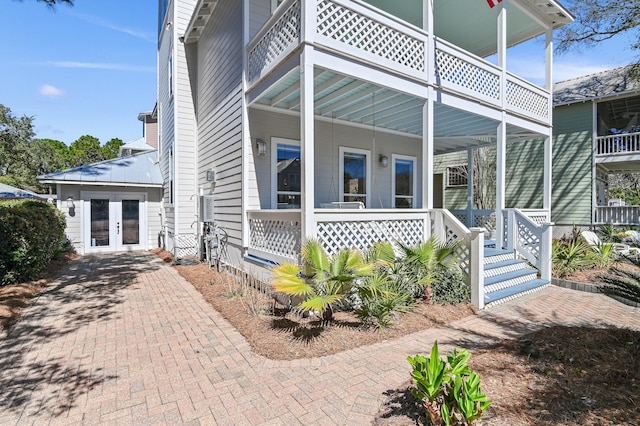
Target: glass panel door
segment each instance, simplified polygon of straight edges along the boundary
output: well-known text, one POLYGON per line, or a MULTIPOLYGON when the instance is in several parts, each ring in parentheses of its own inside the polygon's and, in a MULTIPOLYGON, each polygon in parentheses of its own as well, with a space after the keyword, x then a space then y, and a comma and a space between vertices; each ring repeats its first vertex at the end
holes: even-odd
POLYGON ((109 227, 110 223, 109 207, 110 201, 109 199, 90 199, 90 245, 93 247, 110 246, 110 231, 109 227))
POLYGON ((122 211, 121 217, 122 222, 122 245, 140 244, 140 200, 122 200, 121 212, 122 211))

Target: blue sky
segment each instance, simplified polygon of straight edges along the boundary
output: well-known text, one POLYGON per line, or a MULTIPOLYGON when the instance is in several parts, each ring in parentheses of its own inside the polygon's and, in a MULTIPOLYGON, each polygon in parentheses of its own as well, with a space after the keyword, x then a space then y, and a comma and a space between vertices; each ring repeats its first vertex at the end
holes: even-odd
POLYGON ((35 0, 1 0, 2 22, 0 26, 3 60, 0 69, 0 102, 11 109, 15 116, 35 116, 34 125, 38 137, 56 139, 69 144, 86 134, 98 137, 103 144, 111 138, 119 138, 126 142, 142 137, 142 123, 137 120, 138 113, 153 110, 156 98, 157 0, 76 0, 74 8, 59 4, 54 10, 35 0))
MULTIPOLYGON (((3 65, 0 69, 0 102, 13 110, 13 114, 34 116, 37 137, 57 139, 69 144, 83 135, 88 134, 99 138, 102 143, 116 137, 128 142, 142 136, 142 124, 137 119, 138 113, 152 110, 156 97, 156 68, 157 0, 76 0, 74 8, 59 4, 53 11, 35 0, 1 0, 2 4, 2 21, 0 36, 2 40, 3 65)), ((554 82, 625 65, 633 61, 636 56, 626 48, 628 40, 623 37, 582 51, 556 56, 554 63, 554 82)), ((510 49, 508 56, 508 68, 517 74, 538 83, 544 74, 544 47, 541 41, 532 41, 521 47, 510 49)))

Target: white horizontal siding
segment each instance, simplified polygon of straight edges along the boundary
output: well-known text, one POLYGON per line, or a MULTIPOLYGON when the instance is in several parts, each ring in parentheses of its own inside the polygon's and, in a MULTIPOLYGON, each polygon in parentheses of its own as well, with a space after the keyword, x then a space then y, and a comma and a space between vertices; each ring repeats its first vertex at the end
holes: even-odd
POLYGON ((207 190, 211 188, 204 179, 204 170, 216 169, 216 180, 213 192, 215 196, 215 220, 228 232, 230 245, 242 246, 242 96, 242 59, 243 55, 242 34, 242 2, 230 0, 223 0, 218 3, 214 14, 209 20, 197 45, 198 65, 197 69, 198 81, 197 115, 198 129, 198 170, 203 171, 198 176, 198 184, 207 190))

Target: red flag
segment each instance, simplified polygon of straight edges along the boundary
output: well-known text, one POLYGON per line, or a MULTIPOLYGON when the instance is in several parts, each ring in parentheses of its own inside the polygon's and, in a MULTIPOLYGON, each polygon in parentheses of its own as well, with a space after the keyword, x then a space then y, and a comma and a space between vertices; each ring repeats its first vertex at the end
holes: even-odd
MULTIPOLYGON (((492 9, 495 5, 496 5, 494 0, 487 0, 487 2, 492 9)), ((503 0, 497 0, 498 4, 499 3, 503 0)))

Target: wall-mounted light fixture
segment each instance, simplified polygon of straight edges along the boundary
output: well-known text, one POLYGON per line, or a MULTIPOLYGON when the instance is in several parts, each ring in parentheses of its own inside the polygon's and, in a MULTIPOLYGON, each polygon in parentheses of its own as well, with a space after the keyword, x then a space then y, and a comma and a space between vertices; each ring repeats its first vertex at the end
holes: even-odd
POLYGON ((70 209, 76 208, 75 207, 74 201, 72 196, 69 196, 66 201, 67 203, 67 208, 70 209))
POLYGON ((205 178, 207 182, 214 182, 215 180, 215 170, 211 169, 205 172, 205 178))
POLYGON ((173 25, 173 23, 174 22, 170 21, 166 23, 165 29, 166 31, 170 31, 173 25))
POLYGON ((389 163, 389 159, 388 156, 381 154, 379 156, 379 163, 381 167, 387 167, 389 163))
POLYGON ((256 139, 256 144, 258 152, 258 154, 262 156, 266 155, 267 151, 267 145, 265 141, 261 139, 256 139))

